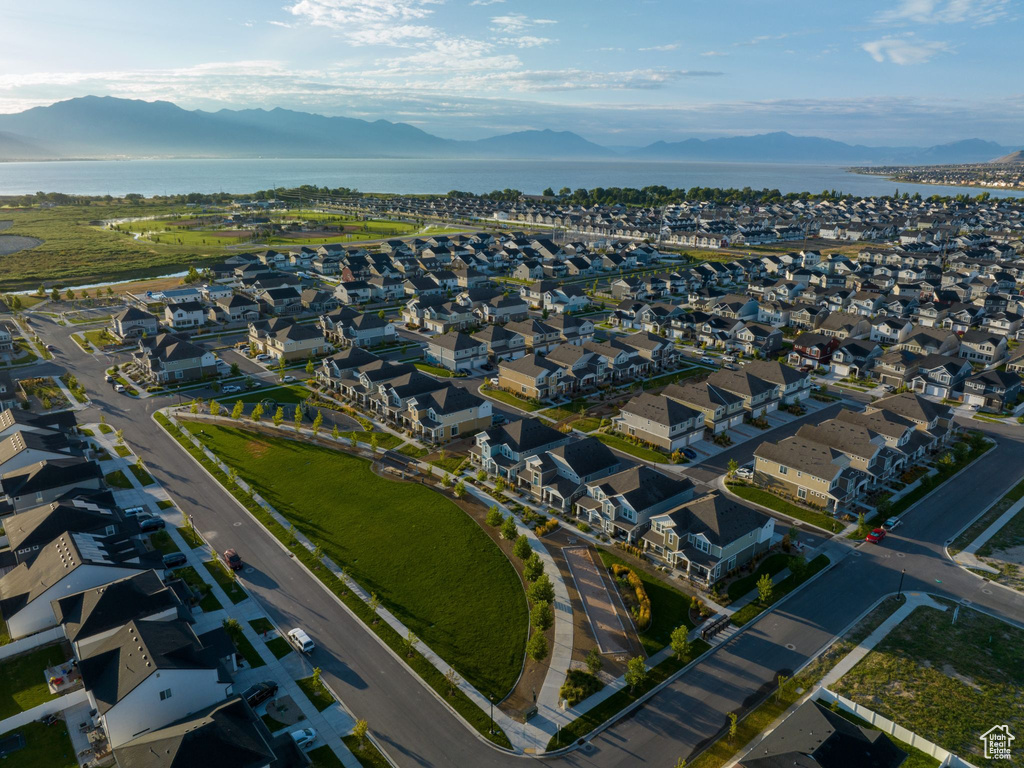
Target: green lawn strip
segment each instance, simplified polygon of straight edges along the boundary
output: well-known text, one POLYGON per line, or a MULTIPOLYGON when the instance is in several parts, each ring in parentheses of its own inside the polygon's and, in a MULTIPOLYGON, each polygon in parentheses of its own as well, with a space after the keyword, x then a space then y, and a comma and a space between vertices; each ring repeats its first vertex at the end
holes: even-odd
MULTIPOLYGON (((962 469, 994 447, 993 443, 988 442, 978 448, 972 448, 963 460, 957 460, 950 464, 938 463, 936 474, 922 478, 920 485, 892 504, 889 515, 898 515, 905 511, 962 469)), ((867 522, 872 524, 880 519, 881 514, 876 514, 867 522)))
POLYGON ((482 395, 522 410, 531 412, 539 410, 544 407, 542 403, 536 403, 517 396, 507 391, 484 386, 479 389, 482 395))
POLYGON ((144 469, 139 467, 137 464, 133 464, 128 467, 140 484, 143 486, 151 485, 155 482, 151 475, 144 469))
POLYGON ((49 667, 64 663, 70 658, 70 654, 61 643, 38 649, 0 662, 0 720, 25 711, 58 697, 49 692, 44 671, 49 667))
POLYGON ((586 399, 579 398, 569 403, 552 407, 541 411, 538 415, 542 416, 557 422, 576 417, 582 416, 590 404, 586 399))
POLYGON ((127 446, 121 445, 115 445, 114 448, 116 454, 121 458, 125 458, 131 455, 131 451, 127 446))
POLYGON ((453 377, 453 372, 442 367, 420 362, 415 362, 414 365, 420 371, 440 377, 447 378, 453 377))
POLYGON ((406 456, 416 459, 421 459, 430 453, 429 449, 417 446, 412 443, 407 443, 398 449, 398 452, 406 456))
POLYGON ((602 419, 587 417, 582 417, 571 422, 572 428, 588 433, 593 432, 601 427, 602 419))
POLYGON ((599 440, 610 448, 618 450, 643 460, 655 463, 670 463, 670 458, 666 455, 646 447, 636 445, 617 435, 602 432, 595 435, 599 440))
POLYGON ((296 681, 299 687, 309 700, 316 708, 319 713, 323 711, 335 703, 335 699, 322 683, 317 681, 311 676, 300 679, 296 681))
POLYGON ((168 499, 157 501, 157 506, 160 510, 164 510, 169 509, 174 507, 174 502, 168 499))
POLYGON ((194 528, 190 527, 178 527, 176 530, 182 537, 191 550, 202 546, 204 542, 194 528))
POLYGON ((742 597, 756 588, 756 584, 763 574, 774 576, 788 566, 791 556, 784 553, 774 553, 763 560, 758 566, 755 572, 739 578, 728 585, 727 593, 730 601, 735 601, 742 597))
MULTIPOLYGON (((261 719, 271 733, 275 733, 278 731, 288 727, 285 723, 279 721, 268 714, 263 714, 261 719)), ((325 746, 318 749, 325 749, 330 751, 329 747, 325 746)), ((314 750, 307 754, 311 755, 314 750)))
POLYGON ((943 612, 926 606, 917 609, 886 636, 871 652, 830 688, 948 750, 975 762, 982 748, 978 736, 996 724, 1007 724, 1012 733, 1024 732, 1024 709, 1021 704, 1024 681, 1024 630, 961 605, 954 625, 950 610, 943 612))
POLYGON ((217 598, 212 592, 212 588, 200 575, 192 566, 186 566, 175 570, 175 575, 179 577, 195 592, 201 595, 199 606, 204 612, 209 612, 221 609, 222 605, 217 598))
POLYGON ((4 768, 77 768, 79 764, 76 758, 74 745, 71 741, 66 725, 62 720, 50 726, 40 722, 31 722, 0 736, 0 741, 19 733, 24 738, 25 747, 5 757, 3 761, 4 768))
POLYGON ((98 429, 103 434, 109 434, 115 431, 110 425, 104 423, 100 423, 98 429))
POLYGON ((364 768, 390 768, 390 764, 381 752, 377 749, 375 745, 367 739, 361 746, 359 740, 355 735, 350 735, 341 738, 345 745, 364 768))
MULTIPOLYGON (((631 692, 629 688, 625 687, 611 695, 585 713, 562 728, 547 744, 547 751, 552 751, 569 745, 586 735, 682 668, 685 664, 671 657, 651 669, 644 683, 631 692)), ((698 656, 702 650, 693 654, 698 656)))
POLYGON ((432 460, 428 463, 450 474, 455 474, 466 460, 463 456, 447 456, 446 457, 432 460))
MULTIPOLYGON (((649 655, 656 653, 669 644, 671 631, 682 624, 689 629, 694 628, 688 614, 692 598, 626 560, 607 550, 599 548, 597 552, 606 568, 614 564, 621 564, 632 568, 642 581, 651 603, 651 624, 647 629, 639 633, 641 641, 649 655)), ((605 577, 612 580, 611 574, 606 572, 605 577)), ((615 585, 611 583, 610 588, 615 589, 615 585)))
POLYGON ((809 523, 828 531, 837 532, 842 529, 841 523, 828 515, 800 506, 778 496, 764 489, 739 483, 727 483, 729 490, 734 494, 744 499, 776 511, 780 513, 809 523))
POLYGON ((340 432, 341 438, 350 441, 354 435, 357 441, 369 445, 375 436, 378 448, 386 450, 390 450, 396 448, 403 443, 402 438, 396 436, 390 433, 359 430, 359 431, 340 432))
POLYGON ((167 531, 163 530, 159 530, 150 534, 150 542, 156 550, 164 554, 169 554, 179 552, 180 548, 172 539, 167 531))
POLYGON ((270 620, 264 617, 260 617, 249 621, 251 628, 260 635, 271 632, 275 630, 274 626, 270 620))
POLYGON ((118 344, 117 340, 108 330, 104 328, 84 332, 85 339, 95 348, 100 349, 106 346, 118 344))
POLYGON ((780 600, 794 589, 814 576, 829 564, 828 558, 824 555, 819 555, 807 563, 806 573, 799 580, 795 575, 790 575, 774 586, 771 600, 766 603, 756 599, 731 615, 731 621, 738 626, 742 626, 755 618, 764 610, 780 600))
MULTIPOLYGON (((888 738, 900 749, 907 753, 907 757, 904 762, 900 764, 900 768, 937 768, 941 765, 939 760, 916 748, 887 734, 888 738)), ((866 721, 840 708, 835 710, 838 715, 860 727, 875 731, 879 730, 866 721)))
POLYGON ((284 637, 277 636, 266 641, 265 644, 277 660, 283 658, 293 651, 292 647, 284 637))
POLYGON ((225 566, 218 560, 212 560, 203 562, 204 566, 217 583, 224 591, 233 604, 237 604, 248 598, 248 594, 245 591, 229 574, 225 566))
MULTIPOLYGON (((1015 503, 1024 497, 1024 481, 1021 481, 1012 489, 991 507, 977 520, 961 533, 948 548, 950 554, 955 555, 967 547, 1015 503)), ((982 548, 990 553, 996 547, 992 546, 994 540, 999 540, 1005 528, 997 532, 982 548)), ((1005 526, 1007 527, 1012 525, 1018 515, 1005 526)))
POLYGON ((254 669, 265 665, 266 663, 249 640, 244 634, 240 626, 236 627, 235 625, 228 623, 225 628, 232 640, 237 650, 244 658, 250 667, 254 669))
POLYGON ((75 401, 80 404, 85 404, 88 400, 88 396, 85 390, 73 375, 74 374, 66 373, 60 376, 60 380, 70 392, 75 401))
POLYGON ((643 390, 648 390, 666 386, 670 384, 711 372, 710 369, 703 367, 695 367, 682 371, 663 375, 643 381, 643 390))
POLYGON ((134 487, 125 475, 122 470, 116 470, 104 476, 104 479, 108 486, 123 489, 130 489, 134 487))
MULTIPOLYGON (((221 400, 221 404, 230 410, 234 403, 240 401, 247 404, 260 402, 264 400, 271 400, 281 405, 289 404, 294 405, 305 401, 311 392, 303 386, 299 385, 286 385, 259 389, 234 395, 225 396, 221 400)), ((290 411, 286 408, 284 416, 286 421, 290 422, 294 416, 294 407, 290 411)), ((272 417, 274 413, 267 413, 263 416, 268 419, 272 417)))
POLYGON ((393 482, 375 474, 367 460, 304 442, 256 434, 235 428, 186 421, 184 426, 201 435, 204 444, 254 486, 261 495, 323 549, 333 562, 350 567, 353 578, 368 591, 376 592, 385 606, 441 657, 449 661, 462 676, 484 693, 502 697, 513 687, 522 665, 527 619, 525 594, 512 564, 474 520, 443 495, 418 484, 393 482), (417 569, 408 569, 409 556, 417 561, 417 569), (465 579, 452 579, 453 572, 463 573, 465 579))
MULTIPOLYGON (((294 541, 287 530, 265 510, 229 483, 227 477, 173 425, 163 414, 158 413, 154 417, 182 447, 187 451, 223 485, 244 506, 307 567, 314 571, 318 566, 311 552, 294 541)), ((460 690, 449 696, 449 684, 443 674, 418 654, 405 662, 429 685, 441 696, 471 725, 480 733, 500 746, 510 747, 509 740, 499 728, 490 734, 490 721, 487 713, 482 710, 460 690)), ((402 645, 405 639, 384 622, 372 623, 373 617, 368 606, 348 591, 338 578, 326 570, 320 569, 315 571, 320 579, 333 593, 396 653, 403 654, 402 645)), ((289 650, 288 642, 279 637, 266 644, 279 659, 280 657, 274 646, 282 643, 289 650)))

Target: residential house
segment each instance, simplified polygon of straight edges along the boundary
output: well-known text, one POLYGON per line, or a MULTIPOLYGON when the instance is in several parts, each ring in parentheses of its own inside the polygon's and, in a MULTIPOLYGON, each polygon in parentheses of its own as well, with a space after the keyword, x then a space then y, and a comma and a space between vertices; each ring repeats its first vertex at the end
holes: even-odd
POLYGON ((133 306, 129 307, 111 318, 111 334, 123 342, 136 339, 142 336, 153 336, 157 334, 159 329, 159 322, 156 316, 133 306))
POLYGON ((703 438, 705 426, 705 413, 665 395, 641 393, 624 404, 612 421, 616 431, 652 444, 672 453, 703 438))
POLYGON ((995 369, 982 372, 967 379, 963 384, 963 398, 966 405, 975 407, 980 411, 999 413, 1012 408, 1016 403, 1021 393, 1021 377, 1017 373, 995 369))
POLYGON ((793 348, 787 356, 787 361, 794 366, 800 366, 813 368, 826 367, 831 363, 832 355, 841 342, 839 338, 815 331, 802 333, 794 339, 793 348))
POLYGON ((866 489, 870 478, 866 473, 851 466, 851 458, 841 451, 821 443, 796 436, 792 436, 777 442, 765 441, 755 449, 754 482, 760 486, 832 513, 846 512, 852 504, 858 500, 866 489))
POLYGON ((779 361, 751 361, 742 366, 744 370, 760 379, 771 383, 778 387, 781 402, 787 405, 797 404, 809 397, 813 389, 811 377, 808 372, 800 371, 779 361))
POLYGON ((16 407, 18 400, 18 391, 13 379, 8 371, 0 370, 0 408, 5 412, 16 407))
POLYGON ((783 340, 783 334, 780 328, 755 322, 747 322, 733 334, 732 348, 752 357, 769 358, 775 357, 782 350, 783 340))
POLYGON ((839 345, 833 353, 830 368, 836 374, 843 377, 864 377, 869 373, 875 362, 883 353, 882 347, 873 340, 861 339, 847 339, 839 345))
POLYGON ((929 355, 914 361, 914 371, 905 377, 905 385, 916 392, 935 397, 952 399, 955 391, 960 390, 963 383, 972 372, 971 364, 962 358, 939 355, 929 355))
POLYGON ((425 358, 427 362, 454 372, 471 372, 485 364, 488 358, 487 344, 459 331, 450 331, 441 335, 428 338, 426 344, 425 358))
POLYGON ((557 364, 537 354, 529 354, 513 360, 500 361, 499 366, 498 383, 499 387, 529 400, 547 400, 562 392, 562 380, 565 375, 565 369, 557 364))
POLYGON ((493 427, 477 434, 475 444, 470 451, 470 461, 491 475, 505 480, 515 482, 519 472, 525 467, 526 460, 543 452, 549 451, 569 443, 572 438, 535 418, 522 418, 504 425, 493 427))
POLYGON ((419 439, 434 443, 441 443, 468 435, 491 426, 493 414, 491 401, 480 397, 467 390, 449 384, 437 390, 409 397, 405 402, 406 412, 402 417, 402 422, 419 439))
POLYGON ((259 319, 259 303, 251 297, 240 293, 233 293, 228 296, 217 298, 207 312, 211 321, 229 323, 247 323, 259 319))
POLYGON ((486 345, 489 359, 495 361, 515 359, 524 355, 527 351, 525 339, 519 334, 509 330, 503 326, 492 324, 473 334, 473 338, 486 345))
POLYGON ((155 336, 139 338, 139 347, 132 352, 132 366, 144 379, 157 384, 195 380, 215 375, 217 358, 214 353, 172 333, 161 333, 155 336))
POLYGON ((958 355, 974 363, 978 363, 985 366, 995 365, 1004 359, 1007 353, 1007 337, 994 332, 978 329, 965 330, 960 337, 961 343, 958 355))
POLYGON ((505 296, 500 294, 482 303, 478 313, 483 322, 492 324, 497 323, 503 324, 508 322, 525 320, 528 316, 528 304, 518 295, 505 296))
POLYGON ((685 503, 693 498, 694 484, 688 479, 669 475, 644 465, 638 465, 586 484, 585 494, 576 500, 575 515, 593 527, 615 538, 625 539, 628 543, 636 543, 648 529, 652 518, 685 503))
POLYGON ((204 305, 198 301, 190 301, 174 304, 169 304, 165 307, 164 316, 164 324, 176 330, 197 328, 205 325, 207 317, 204 305))
POLYGON ((742 423, 746 412, 743 397, 715 386, 706 381, 688 381, 681 384, 671 384, 663 390, 662 395, 700 412, 704 415, 706 429, 714 435, 720 434, 728 428, 742 423))
POLYGON ((326 341, 338 348, 352 347, 374 347, 395 343, 398 337, 396 328, 394 323, 374 312, 362 313, 347 307, 343 307, 333 312, 319 316, 319 325, 326 341))
POLYGON ((314 325, 300 324, 289 318, 274 318, 250 323, 248 337, 250 344, 254 346, 259 353, 266 354, 275 360, 283 360, 287 362, 304 359, 326 353, 329 349, 322 330, 314 325))
POLYGON ((705 381, 707 386, 741 397, 746 415, 751 418, 758 418, 778 409, 779 400, 779 387, 772 382, 760 379, 744 367, 738 370, 720 369, 711 374, 705 381))
POLYGON ((870 321, 865 317, 857 314, 844 312, 833 312, 820 323, 818 332, 828 337, 836 338, 840 340, 866 338, 870 335, 872 328, 870 321))
POLYGON ((571 512, 573 503, 586 493, 586 484, 619 472, 623 465, 616 455, 603 443, 594 436, 567 443, 527 458, 524 467, 518 475, 519 486, 528 490, 542 505, 567 513, 571 512))

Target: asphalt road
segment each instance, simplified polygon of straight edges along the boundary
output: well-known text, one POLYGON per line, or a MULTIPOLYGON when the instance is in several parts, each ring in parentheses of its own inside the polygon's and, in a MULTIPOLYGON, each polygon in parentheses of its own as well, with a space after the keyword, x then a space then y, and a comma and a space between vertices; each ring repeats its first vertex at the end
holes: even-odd
MULTIPOLYGON (((996 438, 1000 444, 975 465, 946 484, 941 493, 907 513, 904 525, 878 546, 861 545, 774 610, 739 633, 638 710, 591 740, 591 746, 550 761, 569 766, 665 766, 689 755, 725 725, 727 713, 739 710, 783 672, 795 669, 883 595, 896 591, 902 569, 907 569, 903 590, 923 590, 972 602, 974 606, 1024 624, 1024 595, 991 585, 954 565, 944 555, 943 544, 1012 485, 1024 463, 1024 437, 1018 427, 970 422, 996 438)), ((163 432, 150 418, 152 411, 171 403, 165 398, 138 400, 114 393, 101 377, 110 360, 82 353, 67 337, 70 331, 38 316, 34 325, 46 342, 61 348, 54 363, 73 372, 89 392, 95 406, 82 418, 95 421, 102 412, 113 427, 123 428, 126 440, 215 548, 235 547, 255 570, 242 579, 279 627, 305 626, 319 646, 311 658, 351 710, 369 722, 372 730, 400 766, 509 766, 522 759, 493 749, 462 724, 353 618, 163 432)))

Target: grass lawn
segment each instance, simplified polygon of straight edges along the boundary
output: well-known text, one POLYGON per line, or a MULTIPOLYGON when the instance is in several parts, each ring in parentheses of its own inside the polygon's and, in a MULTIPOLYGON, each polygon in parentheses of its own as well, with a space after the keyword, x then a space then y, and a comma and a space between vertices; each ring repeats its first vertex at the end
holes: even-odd
POLYGON ((57 697, 49 692, 44 674, 45 668, 68 661, 70 656, 61 643, 38 649, 0 662, 0 719, 25 711, 57 697))
POLYGON ((524 411, 532 412, 539 410, 544 407, 543 404, 531 402, 506 391, 485 386, 480 387, 480 393, 485 396, 524 411))
MULTIPOLYGON (((971 449, 962 460, 956 460, 949 465, 938 461, 936 474, 922 479, 920 485, 895 502, 888 514, 893 515, 900 514, 922 499, 951 477, 992 448, 994 444, 989 441, 982 445, 971 449)), ((876 514, 868 523, 874 523, 880 518, 882 514, 876 514)))
POLYGON ((78 764, 75 754, 75 750, 68 733, 66 725, 62 720, 50 726, 34 721, 0 736, 0 741, 20 732, 25 741, 25 746, 20 750, 4 758, 3 765, 7 768, 77 768, 78 764))
POLYGON ((406 456, 416 459, 421 459, 430 453, 429 449, 417 446, 412 443, 407 443, 397 450, 398 452, 406 456))
POLYGON ((104 423, 100 423, 98 429, 103 434, 110 434, 114 432, 114 429, 108 424, 104 423))
POLYGON ((151 475, 144 469, 132 463, 129 467, 129 469, 143 487, 154 483, 155 482, 151 475))
POLYGON ((390 768, 390 764, 371 741, 367 739, 361 746, 357 737, 351 735, 342 738, 345 745, 352 753, 364 768, 390 768))
POLYGON ((254 669, 265 665, 266 663, 242 631, 240 627, 236 628, 229 626, 224 626, 232 640, 237 650, 244 658, 250 667, 254 669))
MULTIPOLYGON (((949 552, 954 555, 958 553, 968 546, 1017 501, 1024 497, 1024 481, 1021 481, 954 540, 948 548, 949 552)), ((982 548, 990 553, 994 550, 993 540, 999 543, 1007 527, 1011 527, 1019 515, 1017 515, 1008 525, 996 533, 982 548)))
POLYGON ((296 681, 299 687, 313 705, 317 708, 318 712, 322 712, 333 704, 335 700, 331 694, 321 682, 317 683, 312 676, 299 679, 296 681))
POLYGON ((331 748, 330 746, 325 745, 311 750, 306 753, 311 762, 311 768, 343 768, 343 764, 331 748))
POLYGON ((218 561, 212 560, 203 562, 204 566, 218 584, 225 592, 233 604, 237 604, 248 598, 248 594, 245 591, 228 573, 226 568, 218 561))
POLYGON ((262 616, 261 618, 250 620, 249 623, 252 629, 259 634, 271 632, 275 630, 274 626, 270 620, 262 616))
MULTIPOLYGON (((287 727, 289 727, 284 723, 279 721, 268 714, 263 714, 261 719, 271 733, 274 733, 287 727)), ((330 748, 325 746, 321 748, 330 751, 330 748)), ((312 754, 312 752, 307 754, 312 754)))
POLYGON ((595 436, 603 443, 609 447, 636 457, 643 460, 654 463, 670 463, 670 457, 648 448, 636 445, 614 434, 601 432, 595 436))
MULTIPOLYGON (((225 398, 221 404, 230 410, 234 403, 240 401, 247 404, 260 402, 264 400, 272 400, 282 405, 289 404, 293 405, 303 402, 310 394, 309 390, 300 385, 285 385, 276 387, 264 388, 242 393, 225 398)), ((290 422, 294 415, 294 408, 290 411, 285 409, 285 419, 290 422)), ((268 420, 273 416, 273 412, 264 414, 264 418, 268 420)))
POLYGON ((347 441, 351 441, 353 434, 357 441, 369 445, 375 435, 378 448, 386 450, 394 449, 402 444, 402 439, 390 433, 358 430, 354 431, 340 432, 340 436, 347 441))
POLYGON ((819 555, 807 564, 806 571, 800 579, 791 574, 774 586, 771 599, 763 604, 760 599, 756 599, 731 615, 731 622, 737 626, 741 626, 756 618, 761 612, 784 597, 794 589, 814 576, 829 564, 828 558, 824 555, 819 555))
POLYGON ((123 489, 131 489, 133 486, 122 470, 117 470, 106 475, 105 475, 104 479, 108 486, 123 489))
POLYGON ((385 606, 481 692, 503 698, 519 676, 526 640, 526 598, 515 570, 489 537, 469 516, 441 494, 417 484, 394 482, 375 475, 367 460, 305 443, 258 435, 234 428, 186 423, 194 435, 203 429, 202 441, 313 541, 320 543, 332 561, 350 568, 352 576, 368 591, 376 592, 385 606))
POLYGON ((285 638, 278 636, 264 642, 276 659, 283 658, 293 651, 292 647, 285 638))
POLYGON ((833 686, 833 690, 866 706, 923 737, 973 762, 977 762, 982 744, 978 737, 995 724, 1007 724, 1013 733, 1024 732, 1024 631, 961 605, 955 626, 950 611, 943 612, 930 608, 918 608, 833 686))
POLYGON ((764 506, 786 515, 812 524, 827 531, 838 532, 843 527, 838 521, 823 513, 799 506, 763 489, 738 483, 727 483, 729 490, 736 495, 744 499, 764 506))
POLYGON ((440 377, 447 378, 453 377, 453 373, 445 368, 429 364, 427 363, 417 362, 413 365, 420 371, 440 377))
POLYGON ((174 502, 168 499, 158 501, 157 506, 160 510, 164 510, 169 509, 174 507, 174 502))
POLYGON ((217 598, 212 592, 212 588, 199 574, 192 566, 185 566, 175 570, 175 574, 179 577, 195 592, 201 595, 199 606, 204 612, 209 612, 221 609, 222 605, 217 598))
POLYGON ((712 369, 704 367, 696 366, 682 371, 666 374, 643 381, 643 390, 649 390, 654 389, 691 378, 712 372, 712 369))
POLYGON ((728 585, 727 592, 730 601, 737 600, 756 588, 757 581, 766 573, 773 576, 788 567, 791 556, 784 553, 775 553, 764 559, 758 566, 755 572, 737 579, 728 585))
POLYGON ((447 456, 442 459, 436 459, 429 462, 432 465, 450 474, 455 474, 459 468, 467 459, 461 456, 447 456))
POLYGON ((578 398, 567 404, 551 407, 540 412, 539 415, 557 422, 577 416, 582 416, 590 404, 585 398, 578 398))
POLYGON ((589 417, 582 417, 571 422, 572 428, 588 433, 593 432, 601 426, 601 419, 589 417))
POLYGON ((193 527, 179 527, 176 529, 191 549, 195 549, 205 544, 193 527))
MULTIPOLYGON (((649 574, 641 568, 635 567, 628 561, 609 551, 599 548, 597 551, 606 569, 615 563, 631 567, 640 578, 651 602, 651 625, 640 634, 640 638, 648 654, 652 655, 668 645, 672 630, 681 625, 692 629, 693 625, 689 618, 689 609, 691 602, 691 597, 649 574)), ((613 578, 609 571, 605 575, 609 580, 613 578)), ((609 588, 616 588, 613 583, 609 588)))
POLYGON ((156 550, 164 554, 168 554, 181 551, 179 546, 175 543, 166 530, 159 530, 150 534, 150 542, 156 550))
POLYGON ((121 445, 115 445, 114 448, 116 454, 121 458, 125 458, 131 455, 131 451, 127 446, 121 445))
POLYGON ((82 334, 88 342, 96 348, 102 348, 105 346, 119 344, 116 338, 105 328, 87 331, 82 334))

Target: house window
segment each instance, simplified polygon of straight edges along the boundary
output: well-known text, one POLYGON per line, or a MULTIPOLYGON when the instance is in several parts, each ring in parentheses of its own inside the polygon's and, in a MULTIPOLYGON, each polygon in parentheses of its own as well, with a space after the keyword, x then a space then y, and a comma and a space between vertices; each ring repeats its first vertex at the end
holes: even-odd
POLYGON ((160 701, 168 699, 172 697, 172 689, 165 689, 160 692, 160 701))
POLYGON ((804 488, 798 488, 798 493, 797 491, 798 498, 802 499, 806 499, 807 495, 807 490, 804 488))
POLYGON ((787 467, 783 465, 779 465, 779 474, 784 475, 788 474, 788 469, 787 467))
POLYGON ((452 425, 451 428, 451 435, 455 437, 458 433, 459 429, 458 425, 452 425))

